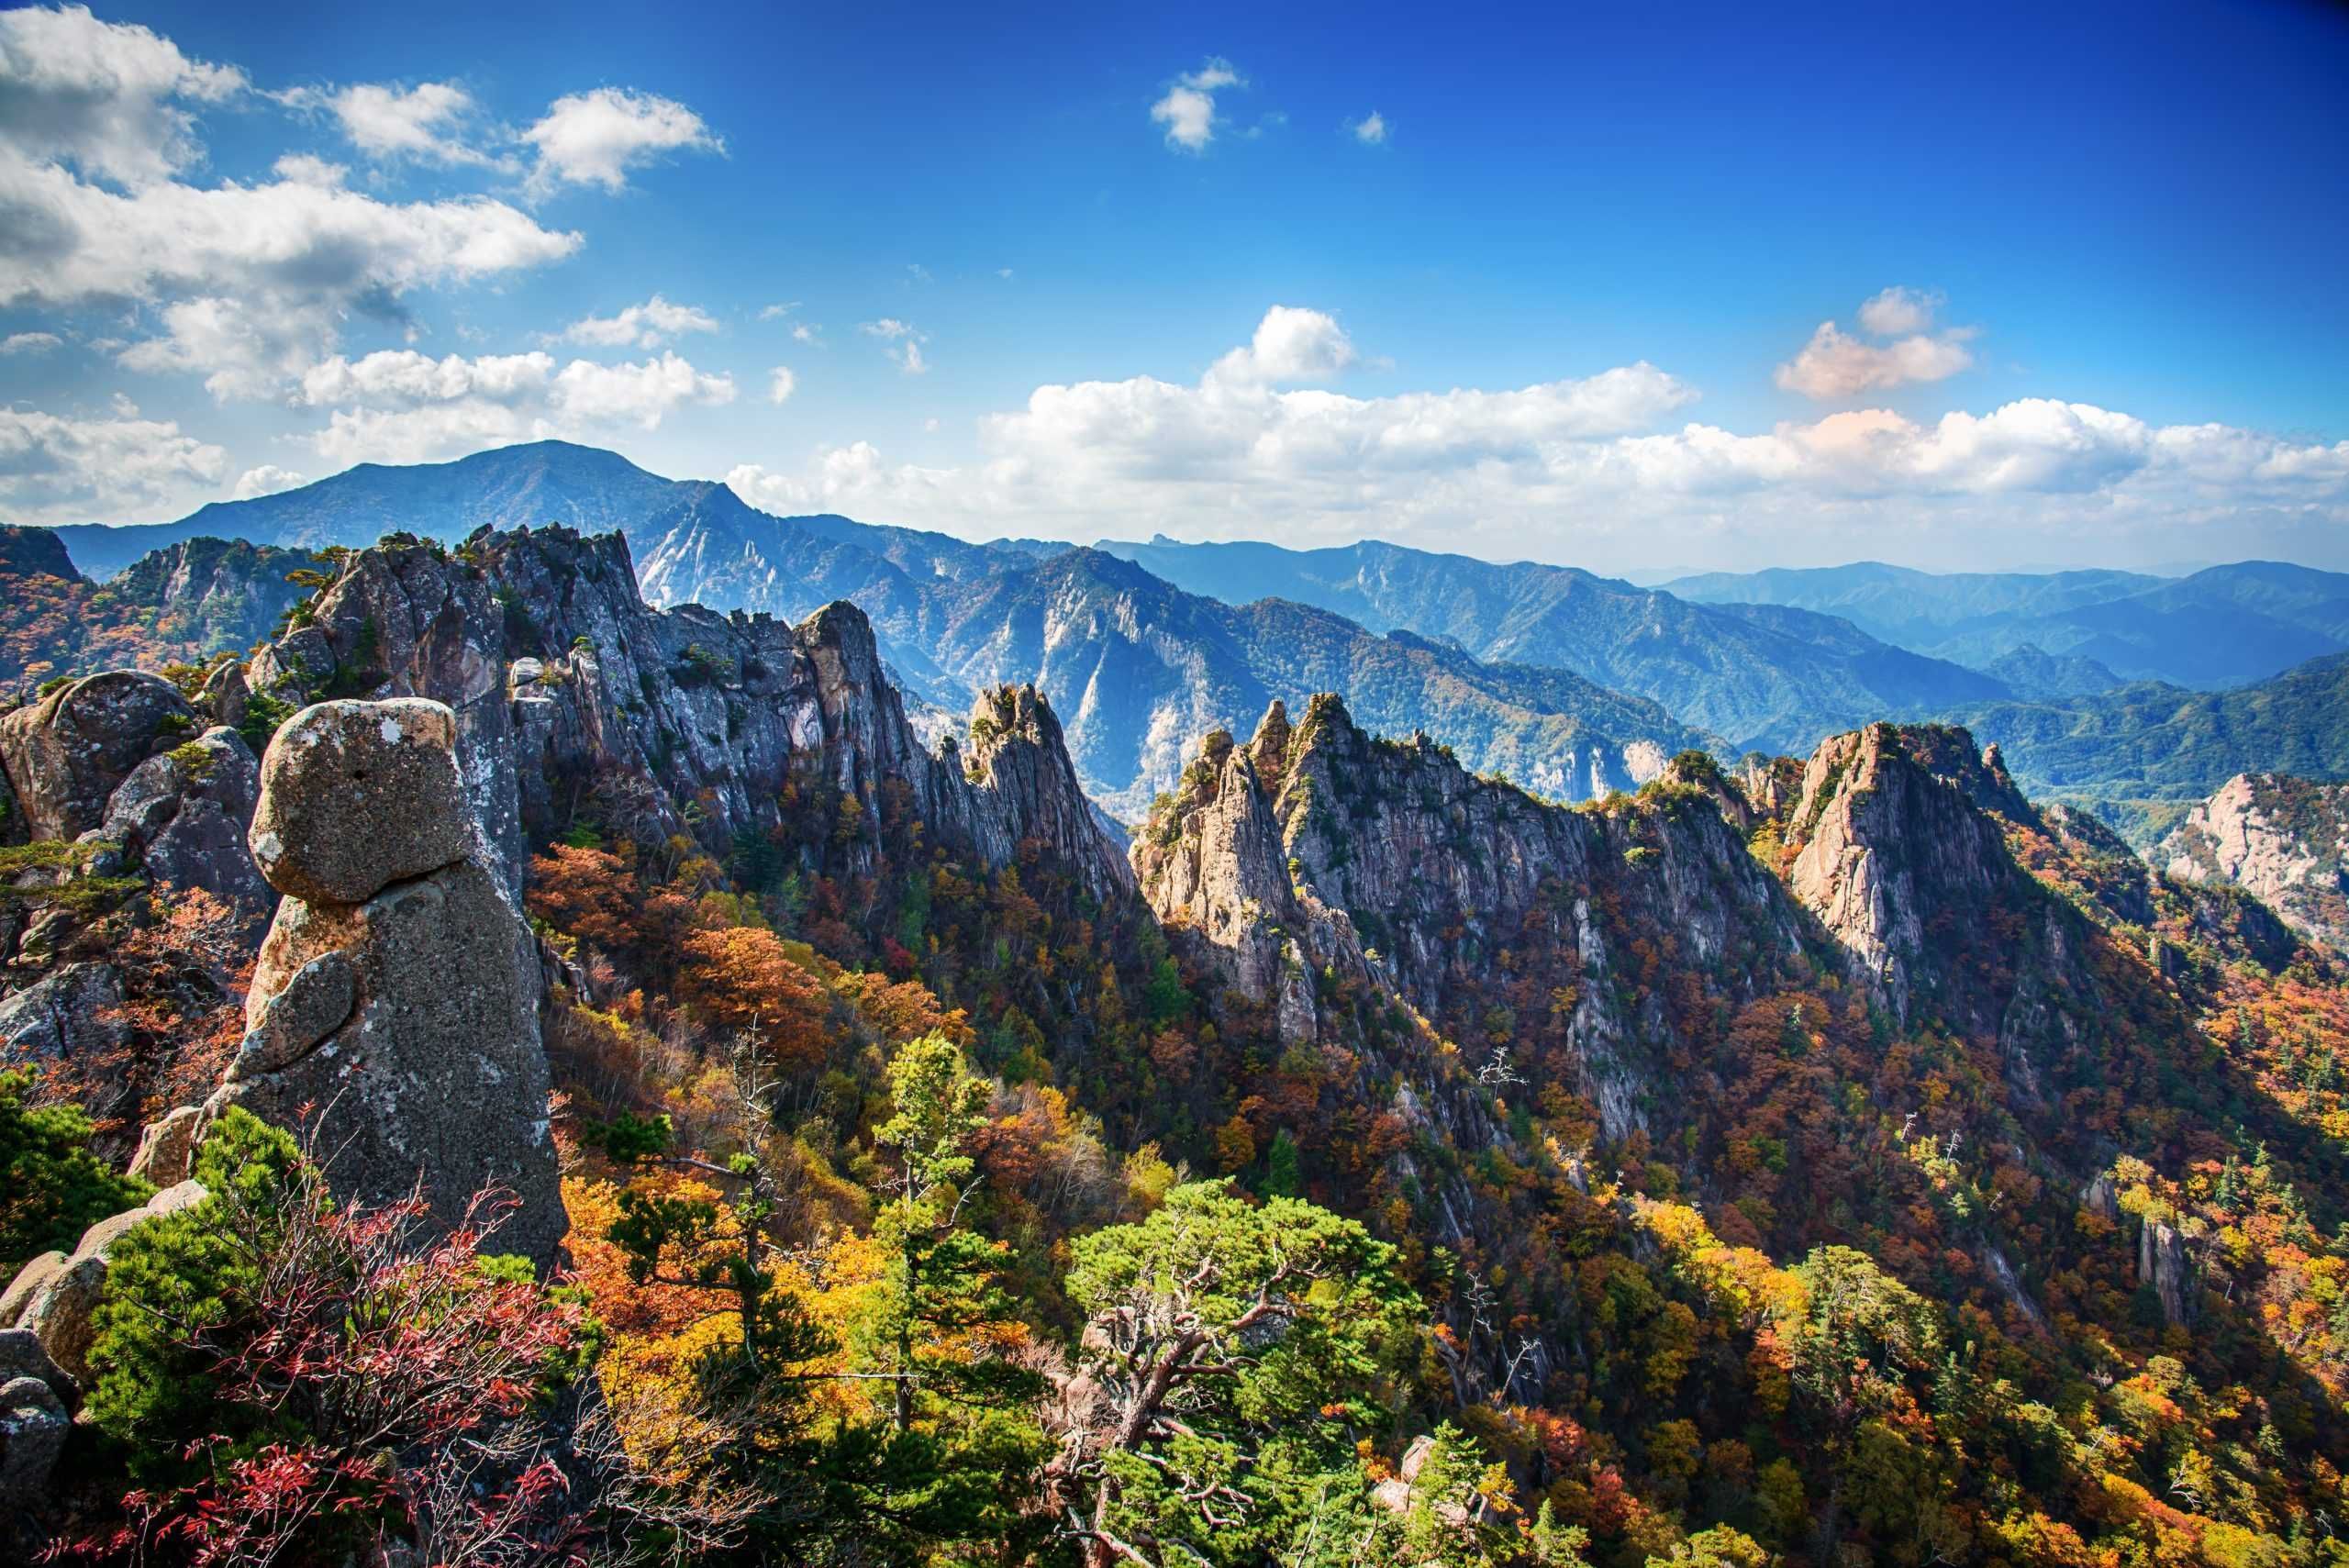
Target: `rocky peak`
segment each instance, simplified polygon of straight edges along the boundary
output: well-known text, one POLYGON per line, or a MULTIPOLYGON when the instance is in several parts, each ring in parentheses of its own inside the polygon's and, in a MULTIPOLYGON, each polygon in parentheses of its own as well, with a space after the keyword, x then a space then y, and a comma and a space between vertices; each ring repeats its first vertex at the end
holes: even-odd
POLYGON ((2292 927, 2340 950, 2349 951, 2349 784, 2318 783, 2279 774, 2238 774, 2197 806, 2154 850, 2149 858, 2180 880, 2233 884, 2270 906, 2292 927))
POLYGON ((1807 763, 1785 838, 1798 849, 1787 875, 1789 888, 1843 950, 1854 978, 1873 987, 1895 1018, 1904 1022, 1921 1010, 1966 1033, 1998 1039, 2006 1051, 2011 1079, 2028 1099, 2039 1096, 2034 1043, 2066 1049, 2081 1041, 2097 985, 2086 964, 2087 922, 2017 864, 2007 848, 2005 825, 2045 830, 1995 755, 1977 753, 1963 728, 1880 724, 1823 740, 1807 763))
MULTIPOLYGON (((1743 983, 1765 985, 1781 956, 1799 949, 1799 921, 1720 813, 1670 791, 1618 812, 1553 806, 1506 783, 1472 776, 1440 745, 1375 739, 1356 725, 1341 701, 1324 693, 1293 723, 1275 708, 1246 747, 1213 735, 1133 849, 1137 877, 1152 907, 1244 995, 1275 1009, 1285 1040, 1343 1040, 1352 1028, 1347 1011, 1324 1005, 1313 977, 1387 994, 1431 1019, 1466 1004, 1467 983, 1501 949, 1552 951, 1567 969, 1595 980, 1612 967, 1598 895, 1670 931, 1701 962, 1738 951, 1755 955, 1743 983)), ((1641 1126, 1652 1053, 1664 1048, 1658 1018, 1629 1004, 1611 983, 1580 986, 1564 1029, 1573 1042, 1579 1084, 1599 1106, 1610 1138, 1641 1126)))
POLYGON ((58 534, 48 528, 11 526, 0 528, 0 575, 11 576, 43 575, 71 580, 80 576, 58 534))
POLYGON ((640 594, 626 540, 554 527, 475 534, 456 550, 398 538, 351 555, 295 629, 252 659, 243 675, 252 690, 297 696, 430 697, 454 712, 465 793, 494 866, 510 889, 518 888, 527 841, 597 822, 651 842, 685 833, 724 853, 740 835, 780 828, 796 783, 818 783, 858 803, 861 826, 827 845, 824 871, 863 875, 874 866, 886 815, 909 807, 937 842, 999 866, 1036 839, 1068 858, 1097 894, 1130 884, 1123 857, 1085 805, 1050 711, 1032 694, 997 750, 974 759, 934 755, 913 730, 863 612, 844 602, 823 606, 796 628, 763 614, 649 606, 640 594), (1032 762, 1011 743, 1041 749, 1032 762))

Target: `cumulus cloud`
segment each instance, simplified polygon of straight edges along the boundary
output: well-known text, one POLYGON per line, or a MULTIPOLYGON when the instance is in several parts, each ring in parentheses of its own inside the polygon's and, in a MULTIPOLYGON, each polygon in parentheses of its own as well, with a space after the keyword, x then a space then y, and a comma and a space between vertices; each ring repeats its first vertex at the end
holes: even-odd
POLYGON ((611 365, 579 359, 562 365, 542 350, 509 355, 434 357, 413 350, 379 350, 354 360, 336 356, 311 368, 302 378, 298 399, 304 406, 333 407, 328 425, 310 438, 319 454, 340 464, 366 461, 416 462, 503 443, 627 427, 654 430, 681 407, 731 403, 738 392, 730 375, 701 372, 673 350, 638 362, 611 365))
POLYGON ((1774 379, 1780 387, 1820 401, 1850 398, 1867 392, 1942 380, 1969 368, 1975 361, 1966 344, 1976 334, 1973 328, 1956 328, 1929 332, 1940 298, 1895 285, 1865 301, 1858 313, 1862 329, 1879 342, 1844 333, 1833 321, 1822 322, 1796 358, 1777 367, 1774 379))
POLYGON ((1382 114, 1375 110, 1360 120, 1348 122, 1346 128, 1359 143, 1370 146, 1383 145, 1387 139, 1389 128, 1382 114))
POLYGON ((796 390, 796 381, 795 373, 787 366, 774 366, 770 373, 768 401, 778 406, 787 401, 796 390))
POLYGON ((61 346, 63 340, 56 334, 44 331, 28 331, 12 334, 0 341, 0 357, 46 353, 61 346))
POLYGON ((813 344, 818 340, 822 329, 820 326, 807 323, 799 323, 791 328, 791 335, 796 341, 813 344))
POLYGON ((270 180, 202 186, 178 176, 202 158, 188 104, 218 103, 248 90, 241 72, 188 60, 173 43, 142 28, 100 23, 81 10, 0 12, 0 303, 16 306, 142 307, 153 334, 121 347, 124 364, 138 371, 197 373, 217 397, 266 396, 332 348, 341 325, 356 315, 397 319, 402 295, 429 285, 464 283, 560 261, 579 248, 579 235, 547 229, 512 206, 484 197, 391 204, 345 188, 343 169, 307 153, 281 158, 270 180))
POLYGON ((263 464, 246 470, 237 480, 231 490, 232 499, 250 499, 295 488, 306 483, 304 474, 273 464, 263 464))
POLYGON ((55 9, 29 8, 0 12, 0 139, 25 157, 67 164, 87 176, 133 187, 159 182, 200 161, 191 106, 226 102, 247 90, 240 70, 189 59, 174 43, 142 26, 98 21, 85 6, 55 9))
POLYGON ((1213 378, 1238 384, 1331 380, 1354 362, 1354 346, 1332 317, 1316 310, 1275 305, 1263 317, 1248 346, 1234 349, 1218 361, 1208 374, 1213 378))
POLYGON ((522 139, 535 150, 537 159, 529 178, 532 190, 542 195, 563 184, 593 184, 613 193, 625 188, 629 172, 668 153, 688 150, 723 153, 725 145, 696 113, 675 100, 624 88, 605 87, 557 98, 544 117, 522 133, 522 139))
POLYGON ((176 423, 128 417, 78 418, 33 410, 0 409, 0 511, 19 521, 117 521, 167 503, 195 486, 217 486, 226 470, 224 450, 182 432, 176 423))
POLYGON ((1886 288, 1862 304, 1857 313, 1860 323, 1866 331, 1880 337, 1898 337, 1925 331, 1931 327, 1934 315, 1944 300, 1943 295, 1896 285, 1886 288))
POLYGON ((363 83, 337 88, 298 87, 277 95, 279 101, 296 110, 329 115, 353 147, 369 157, 380 160, 407 159, 447 165, 499 166, 504 161, 473 143, 472 136, 480 116, 472 95, 455 83, 442 82, 406 86, 363 83))
POLYGON ((799 468, 743 465, 728 477, 745 500, 771 510, 827 509, 935 526, 1093 539, 1108 515, 1128 531, 1336 541, 1376 534, 1428 546, 1620 567, 1706 559, 1757 564, 1880 553, 1899 535, 1910 558, 1974 564, 2003 529, 2009 559, 2043 559, 2068 537, 2087 558, 2134 550, 2240 553, 2251 526, 2336 529, 2349 522, 2349 442, 2310 443, 2225 425, 2160 426, 2096 405, 2038 398, 1923 420, 1866 407, 1742 433, 1702 421, 1666 426, 1696 395, 1683 382, 1645 362, 1515 389, 1427 391, 1362 399, 1308 384, 1344 371, 1356 350, 1327 314, 1281 306, 1194 384, 1145 377, 1037 387, 1022 406, 981 420, 979 461, 943 469, 891 462, 866 441, 824 450, 799 468))
POLYGON ((1179 75, 1163 95, 1150 106, 1150 119, 1164 127, 1164 140, 1169 147, 1195 153, 1206 149, 1222 121, 1216 111, 1215 94, 1223 89, 1247 85, 1228 61, 1213 56, 1197 71, 1179 75))
POLYGON ((707 312, 693 306, 672 304, 657 293, 642 304, 627 306, 612 317, 587 317, 572 324, 562 335, 565 340, 597 346, 656 349, 672 337, 690 332, 716 332, 719 323, 707 312))

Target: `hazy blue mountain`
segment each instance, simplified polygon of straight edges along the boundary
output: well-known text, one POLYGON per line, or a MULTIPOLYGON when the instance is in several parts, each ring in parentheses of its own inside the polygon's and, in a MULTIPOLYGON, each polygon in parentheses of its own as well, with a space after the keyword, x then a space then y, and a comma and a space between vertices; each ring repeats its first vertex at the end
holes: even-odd
POLYGON ((1721 744, 1650 701, 1606 690, 1565 671, 1480 662, 1457 648, 1400 631, 1382 637, 1335 613, 1295 602, 1264 599, 1241 606, 1180 590, 1134 564, 1100 551, 1074 549, 1021 569, 939 586, 918 633, 942 677, 970 689, 1005 681, 1035 680, 1052 698, 1081 774, 1098 795, 1131 816, 1174 781, 1202 732, 1220 727, 1246 733, 1274 697, 1300 707, 1315 691, 1339 691, 1356 717, 1372 729, 1400 736, 1420 729, 1453 747, 1465 766, 1506 774, 1540 793, 1575 799, 1645 781, 1675 751, 1721 744))
POLYGON ((2049 701, 2006 701, 1957 706, 1945 717, 1968 728, 1981 743, 1998 743, 2009 769, 2027 793, 2104 801, 2191 801, 2207 795, 2238 773, 2282 773, 2313 780, 2349 780, 2349 655, 2330 655, 2238 689, 2211 693, 2157 683, 2135 683, 2101 694, 2049 701))
POLYGON ((176 523, 114 528, 83 524, 56 529, 81 572, 103 579, 153 550, 195 537, 239 539, 256 544, 310 549, 333 544, 362 546, 397 530, 453 542, 484 525, 504 528, 555 521, 596 532, 627 528, 658 507, 674 482, 649 473, 614 452, 562 442, 547 441, 489 450, 443 464, 393 466, 368 463, 299 488, 253 499, 212 503, 176 523))
POLYGON ((2286 563, 2248 562, 2207 568, 2177 580, 2121 572, 1936 574, 1870 562, 1831 568, 1711 574, 1675 580, 1668 591, 1703 603, 1770 603, 1843 616, 1878 638, 1922 653, 1996 673, 2001 661, 2027 646, 2053 657, 2094 660, 2126 680, 2155 680, 2207 689, 2262 679, 2312 658, 2349 650, 2349 576, 2286 563))
POLYGON ((138 529, 61 529, 74 560, 93 574, 118 569, 132 551, 197 530, 301 548, 367 543, 395 530, 456 542, 484 525, 503 528, 552 522, 626 535, 645 598, 798 618, 838 598, 865 609, 895 674, 917 698, 960 715, 983 684, 1034 679, 1052 700, 1089 789, 1132 816, 1174 778, 1206 728, 1251 726, 1275 695, 1299 704, 1317 690, 1338 690, 1363 721, 1398 734, 1423 728, 1477 770, 1497 770, 1542 793, 1577 798, 1645 780, 1675 751, 1724 743, 1652 702, 1609 691, 1561 669, 1481 662, 1463 647, 1409 636, 1386 637, 1305 604, 1231 606, 1176 587, 1116 558, 1038 540, 968 541, 924 530, 869 525, 834 515, 777 517, 754 509, 721 483, 664 480, 607 450, 544 441, 433 465, 362 468, 276 496, 210 506, 181 523, 138 529))
POLYGON ((2090 570, 2046 573, 1933 573, 1870 561, 1829 568, 1769 570, 1746 573, 1715 573, 1674 579, 1661 585, 1677 596, 1706 604, 1742 603, 1777 605, 1842 617, 1883 640, 1918 651, 1930 651, 1951 639, 1954 630, 1999 618, 2051 615, 2164 585, 2163 579, 2128 572, 2090 570))
POLYGON ((1402 626, 1425 636, 1451 636, 1481 660, 1561 667, 1609 688, 1651 697, 1686 723, 1728 738, 1740 747, 1807 751, 1820 737, 1878 718, 1923 716, 1956 702, 2008 696, 2010 692, 1992 676, 1887 644, 1845 620, 1790 606, 1708 606, 1575 569, 1520 562, 1507 565, 1375 542, 1298 552, 1266 544, 1183 544, 1159 537, 1146 543, 1110 542, 1099 547, 1193 592, 1240 604, 1268 595, 1319 606, 1381 630, 1402 626))
POLYGON ((2080 655, 2054 656, 2033 644, 2025 643, 1987 664, 1985 672, 2002 681, 2019 699, 2048 700, 2108 692, 2126 683, 2099 661, 2080 655))

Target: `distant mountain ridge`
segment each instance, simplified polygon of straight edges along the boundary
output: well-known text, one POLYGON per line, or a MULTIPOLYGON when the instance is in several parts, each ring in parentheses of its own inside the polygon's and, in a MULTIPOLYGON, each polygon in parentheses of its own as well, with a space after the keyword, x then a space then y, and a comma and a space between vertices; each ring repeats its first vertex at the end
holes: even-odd
POLYGON ((910 694, 953 713, 967 711, 975 692, 1011 677, 1039 683, 1061 715, 1087 789, 1114 810, 1138 817, 1176 776, 1187 750, 1206 731, 1251 722, 1275 696, 1301 702, 1318 689, 1341 690, 1365 717, 1401 734, 1423 728, 1476 770, 1505 772, 1530 788, 1575 798, 1644 783, 1677 751, 1723 745, 1718 735, 1563 671, 1483 663, 1459 649, 1427 639, 1381 638, 1338 616, 1296 605, 1230 608, 1104 554, 1029 540, 969 541, 920 530, 869 525, 837 516, 777 517, 754 509, 721 483, 663 480, 606 450, 543 441, 412 469, 368 465, 276 496, 210 506, 180 523, 127 530, 59 530, 84 571, 137 573, 126 550, 173 544, 195 528, 301 549, 366 544, 395 531, 455 543, 484 527, 504 530, 556 522, 587 532, 621 532, 648 602, 767 613, 796 622, 836 599, 855 602, 874 624, 883 655, 910 694))
POLYGON ((1743 605, 1706 606, 1574 568, 1438 554, 1375 541, 1308 551, 1256 543, 1184 544, 1161 538, 1144 543, 1106 542, 1099 547, 1188 590, 1236 603, 1269 595, 1320 606, 1379 629, 1404 627, 1427 636, 1449 635, 1481 660, 1546 664, 1659 703, 1683 721, 1725 737, 1736 747, 1806 752, 1824 735, 1881 718, 1925 716, 1954 703, 2011 695, 1998 678, 1887 644, 1845 620, 1799 608, 1743 605))
POLYGON ((1838 567, 1686 576, 1664 585, 1678 597, 1706 604, 1771 604, 1844 617, 1876 637, 1914 651, 1989 671, 2023 648, 2099 663, 2126 681, 2157 680, 2207 690, 2257 681, 2314 658, 2349 651, 2349 575, 2272 562, 2244 562, 2204 569, 2178 580, 2122 572, 1935 574, 1870 562, 1838 567))
MULTIPOLYGON (((2240 773, 2277 773, 2311 780, 2349 779, 2349 654, 2312 660, 2264 681, 2222 692, 2202 692, 2160 683, 2134 683, 2101 694, 2045 701, 2001 701, 1955 707, 1946 716, 1985 744, 1998 743, 2019 782, 2036 797, 2062 796, 2098 802, 2187 802, 2200 799, 2240 773)), ((2122 811, 2116 820, 2140 840, 2165 829, 2177 812, 2136 820, 2141 812, 2122 811)))

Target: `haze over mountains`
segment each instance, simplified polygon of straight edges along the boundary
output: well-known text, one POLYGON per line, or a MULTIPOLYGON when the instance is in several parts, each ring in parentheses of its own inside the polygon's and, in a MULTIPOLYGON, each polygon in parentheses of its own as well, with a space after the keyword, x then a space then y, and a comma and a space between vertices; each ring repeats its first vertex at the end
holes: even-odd
MULTIPOLYGON (((660 478, 610 451, 549 440, 416 468, 364 465, 295 491, 208 506, 175 524, 56 530, 83 573, 107 578, 153 550, 211 536, 286 550, 362 545, 398 530, 453 543, 478 530, 555 523, 627 536, 647 600, 800 617, 838 598, 860 605, 910 695, 954 714, 996 683, 1035 681, 1055 703, 1085 786, 1118 815, 1138 817, 1208 729, 1248 728, 1269 703, 1336 689, 1369 728, 1397 735, 1423 729, 1475 770, 1500 772, 1542 794, 1575 800, 1646 780, 1677 751, 1801 752, 1823 736, 1879 719, 1954 718, 1998 744, 2025 788, 2110 806, 2116 821, 2137 823, 2141 802, 2195 801, 2246 769, 2336 776, 2349 770, 2349 725, 2340 721, 2349 637, 2349 577, 2273 562, 2239 562, 2174 580, 2120 571, 1938 575, 1882 564, 1687 577, 1653 588, 1539 562, 1502 564, 1371 541, 1308 551, 1260 543, 972 541, 829 515, 778 517, 753 508, 724 484, 660 478)), ((173 575, 142 567, 140 613, 179 628, 221 620, 222 590, 207 556, 209 619, 173 601, 173 575)), ((287 596, 273 580, 243 596, 273 611, 287 596)))

